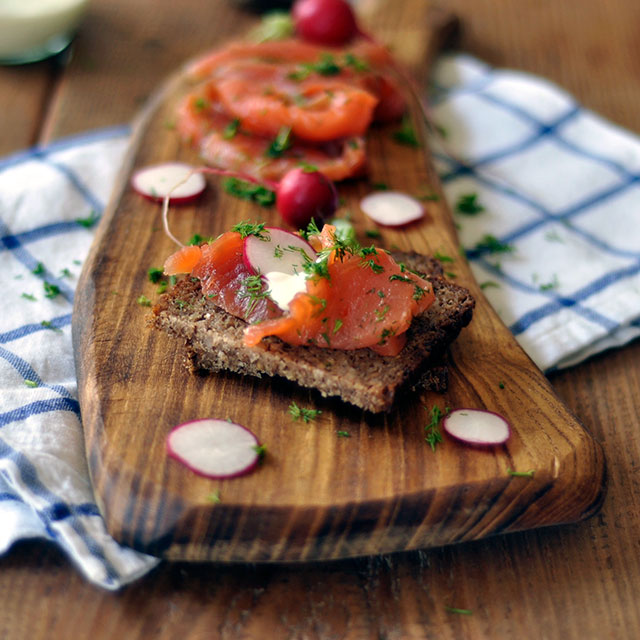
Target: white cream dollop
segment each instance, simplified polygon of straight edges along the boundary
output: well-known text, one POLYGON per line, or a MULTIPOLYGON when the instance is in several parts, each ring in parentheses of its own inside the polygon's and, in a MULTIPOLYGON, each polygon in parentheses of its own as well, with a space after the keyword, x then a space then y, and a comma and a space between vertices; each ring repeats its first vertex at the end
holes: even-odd
POLYGON ((289 305, 297 293, 306 292, 306 274, 302 272, 291 274, 278 271, 267 272, 263 277, 266 281, 270 297, 286 313, 289 309, 289 305))

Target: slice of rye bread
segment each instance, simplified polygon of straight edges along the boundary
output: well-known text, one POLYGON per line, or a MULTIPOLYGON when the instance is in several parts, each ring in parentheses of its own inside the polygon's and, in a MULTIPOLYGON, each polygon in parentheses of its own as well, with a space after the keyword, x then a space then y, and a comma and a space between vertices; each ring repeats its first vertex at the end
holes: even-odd
POLYGON ((310 346, 291 346, 274 337, 264 338, 257 347, 245 347, 243 340, 244 321, 228 313, 203 296, 199 282, 189 278, 179 281, 171 291, 163 295, 153 309, 151 325, 185 340, 190 367, 196 371, 232 371, 243 375, 284 377, 302 386, 316 389, 324 396, 337 396, 345 401, 372 412, 389 411, 400 390, 424 388, 440 391, 446 389, 447 373, 439 359, 464 326, 470 322, 475 303, 468 290, 444 280, 442 267, 437 260, 415 253, 392 252, 394 259, 405 264, 410 269, 422 273, 433 284, 436 300, 425 312, 415 318, 407 332, 407 343, 399 355, 392 357, 379 355, 367 348, 348 351, 310 346))

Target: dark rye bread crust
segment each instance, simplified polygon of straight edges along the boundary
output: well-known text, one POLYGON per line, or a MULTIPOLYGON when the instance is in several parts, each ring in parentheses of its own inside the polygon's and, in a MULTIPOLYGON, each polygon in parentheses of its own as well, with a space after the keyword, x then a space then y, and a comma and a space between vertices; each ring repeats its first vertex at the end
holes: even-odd
POLYGON ((246 347, 243 342, 244 321, 229 314, 202 295, 199 282, 188 278, 178 282, 172 290, 162 296, 153 310, 152 325, 185 340, 191 367, 195 370, 215 371, 226 370, 244 375, 284 377, 302 386, 316 389, 324 396, 334 396, 371 412, 388 411, 401 389, 422 387, 437 390, 446 389, 446 369, 437 361, 463 327, 470 322, 475 302, 468 291, 443 279, 441 264, 435 260, 415 253, 394 252, 393 257, 411 269, 422 273, 433 284, 436 300, 428 310, 414 319, 407 333, 407 344, 396 357, 381 356, 366 348, 347 351, 309 346, 291 346, 274 337, 265 338, 257 347, 246 347))

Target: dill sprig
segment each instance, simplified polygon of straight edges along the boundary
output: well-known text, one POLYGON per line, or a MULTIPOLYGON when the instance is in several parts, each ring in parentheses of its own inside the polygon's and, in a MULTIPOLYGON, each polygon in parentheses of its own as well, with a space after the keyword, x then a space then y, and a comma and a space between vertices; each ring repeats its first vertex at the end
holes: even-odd
POLYGON ((260 274, 247 276, 242 283, 242 288, 238 294, 242 298, 249 298, 249 303, 245 311, 245 318, 248 318, 254 310, 259 301, 269 297, 269 291, 265 288, 265 284, 260 274))
POLYGON ((288 410, 290 414, 294 420, 300 420, 305 423, 308 423, 318 417, 323 411, 315 409, 310 409, 298 406, 294 401, 289 406, 288 410))
POLYGON ((447 414, 449 409, 441 410, 438 405, 434 405, 430 412, 430 422, 425 428, 426 437, 425 438, 426 442, 430 445, 432 451, 435 451, 437 445, 443 441, 442 435, 439 429, 439 424, 443 416, 447 414))

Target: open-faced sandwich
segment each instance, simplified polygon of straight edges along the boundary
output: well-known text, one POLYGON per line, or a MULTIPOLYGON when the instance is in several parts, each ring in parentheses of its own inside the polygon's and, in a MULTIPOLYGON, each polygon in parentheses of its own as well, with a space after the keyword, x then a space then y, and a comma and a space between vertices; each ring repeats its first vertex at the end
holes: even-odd
POLYGON ((445 280, 438 261, 414 253, 388 252, 341 239, 331 224, 308 235, 308 242, 300 235, 259 225, 240 224, 210 244, 186 247, 169 257, 165 265, 165 274, 189 274, 154 306, 154 325, 185 340, 192 368, 212 371, 227 370, 242 374, 280 376, 373 412, 389 410, 400 390, 420 388, 445 389, 447 372, 438 358, 471 318, 474 302, 468 291, 445 280))

